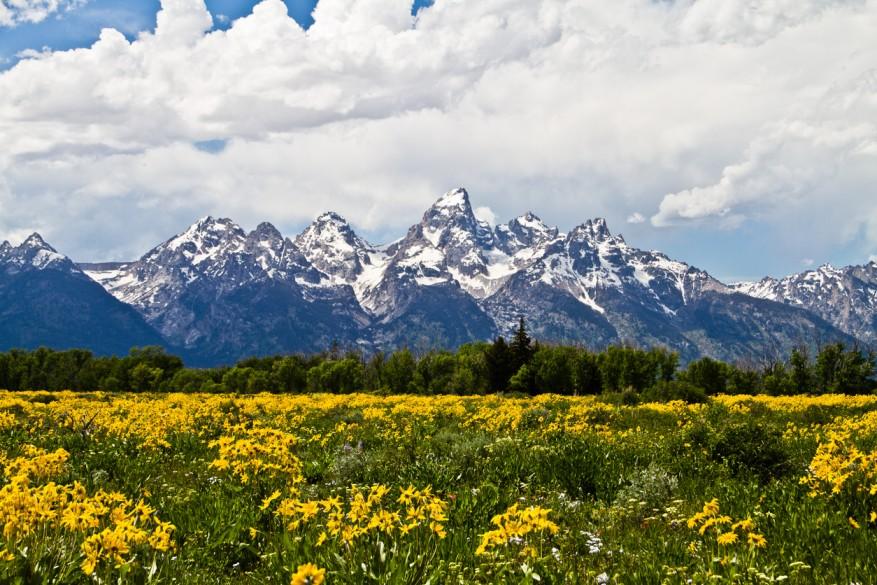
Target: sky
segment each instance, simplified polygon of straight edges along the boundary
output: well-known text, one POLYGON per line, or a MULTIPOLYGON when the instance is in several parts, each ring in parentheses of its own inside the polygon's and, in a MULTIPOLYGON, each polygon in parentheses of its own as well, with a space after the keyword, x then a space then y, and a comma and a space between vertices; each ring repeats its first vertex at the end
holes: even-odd
POLYGON ((324 210, 339 212, 375 244, 400 237, 443 192, 465 186, 480 217, 504 221, 530 210, 565 231, 593 217, 606 217, 612 230, 637 247, 661 250, 728 281, 785 275, 825 263, 858 265, 877 255, 877 0, 438 0, 413 4, 404 0, 212 0, 0 0, 0 238, 16 243, 37 230, 60 251, 79 261, 132 260, 205 215, 230 217, 248 229, 267 220, 292 237, 324 210))

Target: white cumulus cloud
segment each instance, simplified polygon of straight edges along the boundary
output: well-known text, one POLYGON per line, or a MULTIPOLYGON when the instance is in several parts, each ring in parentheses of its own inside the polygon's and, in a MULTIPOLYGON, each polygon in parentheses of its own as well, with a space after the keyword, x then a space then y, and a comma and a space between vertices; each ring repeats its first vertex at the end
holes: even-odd
POLYGON ((43 21, 51 15, 59 12, 73 9, 84 5, 88 0, 0 0, 0 27, 11 27, 23 23, 35 23, 43 21))
POLYGON ((807 226, 805 250, 787 244, 792 264, 805 255, 821 258, 857 236, 877 246, 877 205, 873 201, 876 107, 872 69, 877 61, 877 0, 703 0, 599 2, 595 0, 439 0, 413 17, 406 0, 320 0, 307 32, 290 17, 282 0, 263 0, 226 30, 212 30, 213 19, 202 0, 162 0, 155 31, 144 31, 131 42, 117 30, 105 29, 92 47, 34 55, 0 75, 0 175, 7 184, 0 238, 26 226, 38 226, 53 243, 80 259, 131 258, 205 213, 232 217, 249 226, 266 219, 293 230, 330 207, 376 237, 400 234, 437 195, 454 186, 466 185, 476 206, 488 208, 500 221, 529 209, 565 229, 597 214, 619 224, 627 220, 656 247, 664 234, 711 222, 733 230, 754 219, 776 228, 776 240, 805 238, 786 224, 807 226), (845 217, 843 230, 824 225, 845 217))

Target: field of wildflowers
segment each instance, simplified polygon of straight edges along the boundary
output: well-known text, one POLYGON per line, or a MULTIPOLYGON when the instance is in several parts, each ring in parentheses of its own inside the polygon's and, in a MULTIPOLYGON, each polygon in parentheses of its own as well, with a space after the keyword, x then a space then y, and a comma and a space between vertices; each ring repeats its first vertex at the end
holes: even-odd
POLYGON ((388 584, 447 583, 877 583, 877 396, 777 397, 717 396, 705 404, 665 403, 617 406, 586 397, 308 395, 107 394, 0 392, 0 583, 388 584))

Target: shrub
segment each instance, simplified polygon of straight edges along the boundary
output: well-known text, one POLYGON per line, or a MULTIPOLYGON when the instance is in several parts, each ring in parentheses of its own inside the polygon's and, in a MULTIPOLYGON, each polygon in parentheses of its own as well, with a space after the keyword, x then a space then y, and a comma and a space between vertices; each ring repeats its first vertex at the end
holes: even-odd
POLYGON ((708 399, 706 391, 703 388, 683 380, 674 380, 672 381, 661 381, 650 388, 643 394, 643 398, 648 401, 665 402, 675 400, 679 400, 689 403, 705 403, 708 399))
POLYGON ((712 451, 713 459, 724 463, 734 475, 743 476, 754 474, 762 484, 792 473, 791 456, 783 442, 781 432, 773 428, 769 429, 757 422, 750 422, 728 426, 721 432, 712 451))
POLYGON ((616 496, 615 501, 616 506, 625 507, 632 503, 636 504, 639 512, 649 514, 653 510, 662 508, 672 499, 678 488, 678 478, 668 472, 653 461, 648 467, 635 471, 629 479, 627 485, 621 488, 616 496))

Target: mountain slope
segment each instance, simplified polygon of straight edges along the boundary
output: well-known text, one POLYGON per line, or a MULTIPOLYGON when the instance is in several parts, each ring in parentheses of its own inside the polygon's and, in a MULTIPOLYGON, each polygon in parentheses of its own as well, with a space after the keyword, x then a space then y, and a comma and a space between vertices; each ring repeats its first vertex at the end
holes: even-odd
POLYGON ((132 346, 157 345, 164 343, 161 336, 131 307, 115 299, 64 256, 60 254, 37 234, 33 234, 18 247, 13 247, 5 242, 0 248, 0 349, 48 347, 57 348, 87 348, 98 354, 127 354, 132 346))
POLYGON ((184 348, 196 363, 226 363, 251 355, 314 350, 327 347, 334 341, 356 345, 368 320, 356 301, 352 288, 324 282, 327 276, 315 269, 289 239, 284 239, 274 227, 264 222, 249 234, 231 220, 206 217, 147 253, 139 260, 108 272, 93 273, 116 298, 132 305, 170 342, 184 348))
POLYGON ((489 339, 496 333, 494 323, 464 286, 472 279, 486 276, 488 270, 485 250, 492 249, 493 237, 488 225, 477 222, 469 205, 468 194, 463 190, 455 190, 446 194, 425 212, 421 222, 411 227, 405 237, 385 249, 382 268, 375 274, 380 275, 367 284, 359 284, 362 306, 370 312, 375 322, 374 333, 377 347, 397 347, 401 345, 416 347, 453 347, 468 341, 489 339), (459 281, 454 274, 472 275, 459 281))
POLYGON ((845 332, 869 344, 877 343, 877 263, 872 261, 864 265, 839 268, 827 265, 779 279, 769 277, 756 282, 733 284, 735 290, 753 297, 774 301, 806 309, 820 316, 845 332))
MULTIPOLYGON (((248 233, 229 219, 204 218, 134 262, 85 266, 89 274, 120 300, 136 308, 169 342, 182 347, 201 363, 223 363, 249 355, 296 351, 319 351, 335 341, 367 352, 406 346, 418 349, 442 348, 510 333, 521 315, 526 317, 535 336, 545 342, 580 343, 597 349, 611 343, 668 346, 687 360, 706 355, 724 359, 756 359, 786 353, 796 344, 853 339, 801 303, 778 303, 721 283, 706 272, 658 252, 638 249, 610 231, 604 219, 591 219, 564 234, 529 212, 494 228, 475 217, 466 189, 453 189, 436 200, 402 238, 385 247, 368 244, 339 214, 325 212, 295 238, 286 238, 267 222, 248 233)), ((849 311, 857 320, 856 336, 874 335, 873 314, 849 311)), ((857 285, 869 299, 870 290, 857 285)))
POLYGON ((583 343, 594 348, 620 342, 646 346, 663 345, 678 351, 685 360, 705 355, 728 360, 771 356, 787 351, 796 344, 813 340, 850 339, 814 315, 769 303, 758 303, 746 296, 738 294, 702 270, 674 260, 659 252, 641 250, 628 245, 622 237, 611 235, 605 220, 599 218, 585 222, 551 244, 539 260, 515 274, 499 292, 484 303, 504 332, 511 332, 517 314, 525 314, 538 338, 556 341, 583 343))

